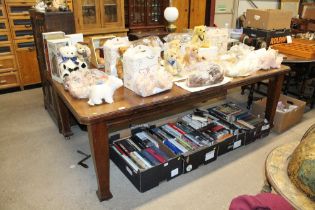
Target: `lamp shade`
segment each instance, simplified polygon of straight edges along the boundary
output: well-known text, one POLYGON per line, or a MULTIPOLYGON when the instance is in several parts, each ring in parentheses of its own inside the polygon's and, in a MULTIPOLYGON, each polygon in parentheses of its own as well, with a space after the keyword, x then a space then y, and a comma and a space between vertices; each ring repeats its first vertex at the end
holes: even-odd
POLYGON ((179 15, 178 9, 175 7, 167 7, 164 11, 164 15, 165 19, 169 22, 175 22, 177 19, 179 15))

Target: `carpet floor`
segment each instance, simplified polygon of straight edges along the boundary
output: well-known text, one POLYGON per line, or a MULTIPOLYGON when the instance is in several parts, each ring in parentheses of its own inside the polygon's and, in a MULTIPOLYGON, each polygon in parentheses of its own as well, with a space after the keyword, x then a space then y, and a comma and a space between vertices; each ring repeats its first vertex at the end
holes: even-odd
POLYGON ((304 114, 302 122, 281 134, 272 133, 267 137, 244 147, 238 149, 220 157, 213 163, 203 166, 187 174, 182 175, 168 182, 162 182, 158 187, 141 194, 111 161, 110 181, 111 191, 114 197, 110 200, 105 202, 99 202, 95 192, 97 188, 92 159, 87 160, 88 169, 78 166, 77 162, 84 157, 75 151, 80 150, 86 153, 90 153, 87 133, 83 131, 77 126, 73 126, 74 136, 69 140, 65 140, 44 108, 42 92, 39 88, 30 90, 0 95, 0 210, 33 209, 65 209, 69 210, 98 209, 136 209, 140 210, 151 209, 182 209, 212 209, 216 210, 227 209, 232 199, 238 195, 259 193, 264 183, 264 165, 266 157, 271 150, 277 146, 286 143, 299 140, 310 125, 315 122, 315 109, 304 114))

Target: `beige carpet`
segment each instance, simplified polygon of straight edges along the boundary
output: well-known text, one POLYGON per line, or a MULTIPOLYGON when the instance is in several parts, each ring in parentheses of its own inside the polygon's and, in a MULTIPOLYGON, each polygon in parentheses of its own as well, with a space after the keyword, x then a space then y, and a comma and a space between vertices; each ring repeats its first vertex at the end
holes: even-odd
POLYGON ((8 94, 0 95, 0 210, 10 209, 14 210, 21 209, 90 209, 173 209, 227 209, 232 198, 242 194, 255 194, 260 191, 264 181, 264 164, 267 154, 276 146, 287 142, 298 141, 309 126, 315 122, 315 110, 310 111, 305 114, 301 123, 283 134, 279 135, 273 133, 266 138, 219 157, 217 161, 170 181, 161 183, 158 187, 144 193, 139 193, 136 189, 112 162, 111 165, 111 190, 114 197, 109 201, 100 203, 95 195, 96 185, 96 180, 91 159, 87 160, 88 170, 75 164, 83 157, 75 151, 79 149, 89 154, 88 135, 77 127, 73 128, 75 134, 68 142, 59 134, 55 125, 44 108, 41 88, 8 94))

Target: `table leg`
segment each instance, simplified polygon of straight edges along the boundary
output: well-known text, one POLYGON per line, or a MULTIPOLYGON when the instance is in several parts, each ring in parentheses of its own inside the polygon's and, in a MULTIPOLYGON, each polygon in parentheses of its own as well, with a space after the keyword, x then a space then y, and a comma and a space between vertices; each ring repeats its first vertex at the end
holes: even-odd
POLYGON ((61 132, 66 139, 69 139, 72 134, 73 136, 73 132, 71 130, 70 117, 70 113, 68 109, 60 97, 56 93, 57 107, 58 111, 61 125, 59 129, 61 129, 61 132))
POLYGON ((267 100, 266 107, 265 115, 271 126, 272 128, 273 126, 273 122, 276 110, 277 105, 280 95, 283 83, 284 78, 284 74, 280 74, 282 75, 278 75, 273 78, 269 79, 268 90, 267 100))
POLYGON ((110 191, 110 182, 109 159, 109 153, 108 128, 105 122, 99 122, 99 123, 88 125, 88 129, 89 139, 94 165, 98 186, 97 195, 100 201, 108 200, 113 197, 110 191))

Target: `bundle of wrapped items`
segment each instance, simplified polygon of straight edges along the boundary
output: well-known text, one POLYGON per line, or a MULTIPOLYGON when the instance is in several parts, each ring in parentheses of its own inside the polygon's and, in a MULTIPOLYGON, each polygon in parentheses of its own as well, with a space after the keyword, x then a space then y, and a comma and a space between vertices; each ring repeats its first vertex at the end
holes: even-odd
POLYGON ((102 104, 104 100, 107 103, 113 103, 113 95, 116 89, 117 89, 123 85, 122 81, 116 77, 110 76, 103 72, 96 69, 85 69, 83 70, 81 69, 76 71, 71 72, 64 82, 64 88, 69 91, 70 94, 75 98, 82 99, 87 98, 89 99, 88 104, 91 105, 102 104))
POLYGON ((225 70, 225 74, 230 77, 247 76, 261 69, 265 70, 275 68, 280 68, 281 64, 283 60, 283 56, 279 54, 276 50, 270 49, 266 50, 265 48, 254 50, 254 47, 251 47, 244 44, 239 44, 241 45, 236 45, 232 47, 225 55, 220 56, 220 64, 223 68, 225 70))
POLYGON ((66 79, 64 83, 64 88, 69 91, 70 95, 74 97, 75 98, 82 99, 87 98, 89 97, 90 87, 91 86, 95 84, 101 83, 107 80, 108 79, 108 75, 103 72, 96 69, 88 69, 86 70, 80 70, 72 72, 69 75, 66 79))
POLYGON ((281 101, 280 100, 277 104, 277 112, 280 112, 285 113, 290 112, 298 108, 298 106, 296 105, 286 104, 281 101))
POLYGON ((197 63, 195 64, 190 66, 190 72, 191 72, 188 76, 186 83, 188 87, 199 87, 213 85, 222 82, 224 78, 224 72, 220 66, 216 64, 209 62, 203 62, 197 63))
POLYGON ((187 67, 196 63, 206 61, 213 61, 218 59, 218 55, 225 53, 227 49, 228 37, 228 30, 226 29, 211 28, 204 26, 196 26, 194 29, 192 34, 186 33, 178 34, 180 33, 170 34, 163 39, 166 40, 165 46, 164 57, 164 63, 166 70, 174 76, 185 77, 190 73, 186 71, 187 67))
POLYGON ((123 57, 124 79, 124 86, 129 89, 133 91, 140 96, 145 97, 159 93, 163 91, 168 90, 172 88, 172 79, 170 75, 160 66, 159 62, 160 54, 153 48, 148 46, 142 45, 137 46, 128 48, 123 57))
POLYGON ((135 47, 139 45, 144 45, 153 48, 157 53, 161 53, 164 49, 164 47, 163 43, 159 37, 157 36, 148 36, 150 37, 146 37, 130 42, 130 47, 135 47))
POLYGON ((130 44, 128 37, 116 37, 114 38, 109 40, 108 39, 104 45, 104 57, 106 58, 105 61, 105 72, 106 72, 111 75, 116 76, 118 76, 118 72, 123 70, 120 69, 117 69, 117 63, 119 63, 121 59, 121 55, 123 52, 118 51, 122 48, 127 48, 130 44))
POLYGON ((170 34, 165 37, 164 40, 168 41, 164 44, 164 62, 165 70, 168 71, 171 75, 175 76, 179 76, 183 74, 183 70, 184 70, 186 49, 190 46, 192 36, 190 34, 184 33, 173 33, 175 34, 170 34))

